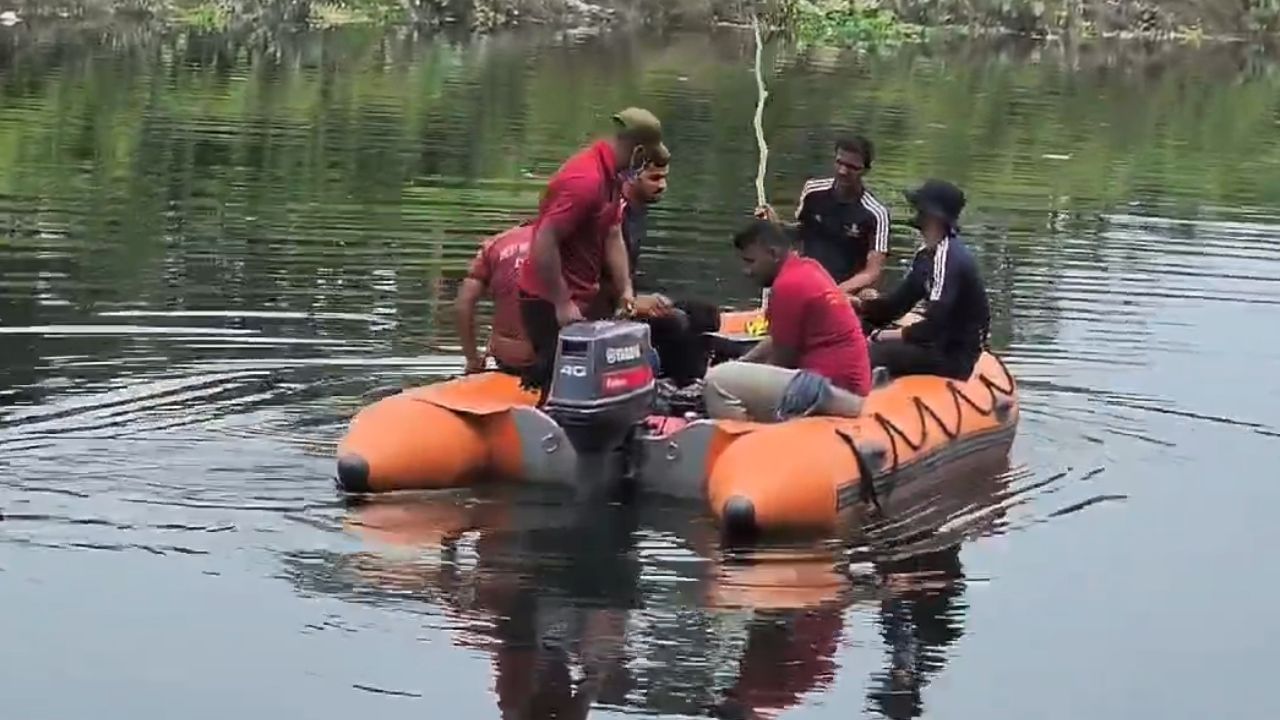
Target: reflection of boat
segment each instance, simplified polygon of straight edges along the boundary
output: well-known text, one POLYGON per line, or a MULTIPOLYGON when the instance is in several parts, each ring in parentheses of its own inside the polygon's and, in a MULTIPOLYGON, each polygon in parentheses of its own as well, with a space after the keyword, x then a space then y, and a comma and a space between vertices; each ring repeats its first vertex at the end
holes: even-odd
MULTIPOLYGON (((572 325, 562 331, 553 385, 543 408, 534 408, 535 395, 521 389, 517 378, 499 373, 483 373, 411 390, 376 402, 358 413, 338 447, 339 484, 352 493, 467 485, 485 477, 572 483, 586 489, 630 479, 643 490, 705 501, 723 529, 735 532, 790 530, 830 532, 852 517, 883 488, 914 474, 934 471, 973 453, 1007 455, 1019 417, 1016 382, 1003 363, 989 352, 981 357, 968 381, 960 382, 933 376, 909 376, 878 384, 869 396, 863 416, 855 419, 810 417, 769 424, 651 415, 656 392, 646 324, 602 320, 572 325)), ((723 323, 726 338, 754 323, 752 314, 735 314, 723 323)))
POLYGON ((865 625, 849 618, 854 607, 875 614, 886 649, 885 671, 874 675, 869 700, 893 718, 919 715, 920 688, 943 667, 946 647, 961 635, 963 572, 958 555, 962 540, 989 532, 1002 513, 1006 476, 1002 457, 978 463, 976 456, 963 464, 965 476, 931 476, 891 489, 881 498, 885 513, 838 541, 722 550, 714 523, 660 498, 609 506, 563 503, 558 488, 511 485, 480 495, 432 492, 369 497, 351 505, 342 525, 367 545, 356 553, 300 554, 287 573, 304 590, 439 616, 454 644, 490 655, 497 704, 504 718, 585 717, 592 706, 623 706, 646 714, 704 716, 710 707, 742 710, 742 717, 770 717, 826 690, 839 674, 838 654, 853 628, 865 625))

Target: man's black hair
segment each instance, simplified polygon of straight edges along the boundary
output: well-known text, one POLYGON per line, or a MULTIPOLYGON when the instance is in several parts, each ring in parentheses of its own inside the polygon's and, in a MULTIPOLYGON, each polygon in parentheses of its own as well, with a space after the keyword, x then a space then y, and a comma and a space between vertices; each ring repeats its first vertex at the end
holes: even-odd
POLYGON ((661 145, 651 153, 645 163, 646 167, 663 168, 668 167, 671 159, 671 154, 665 145, 661 145))
POLYGON ((733 236, 733 244, 739 251, 756 243, 762 243, 768 247, 785 251, 791 249, 791 241, 786 232, 777 224, 768 220, 755 218, 733 236))
POLYGON ((860 135, 842 135, 835 141, 835 146, 838 151, 850 152, 858 155, 862 160, 866 168, 870 168, 874 161, 874 147, 870 140, 860 135))

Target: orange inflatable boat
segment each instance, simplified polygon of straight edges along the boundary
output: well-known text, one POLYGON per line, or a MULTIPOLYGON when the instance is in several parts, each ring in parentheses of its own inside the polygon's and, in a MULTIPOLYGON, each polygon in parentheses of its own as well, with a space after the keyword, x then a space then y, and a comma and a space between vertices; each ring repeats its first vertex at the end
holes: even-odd
MULTIPOLYGON (((1008 454, 1019 418, 1016 381, 1000 359, 985 352, 966 381, 920 375, 877 381, 859 418, 805 417, 776 424, 654 414, 656 382, 651 367, 647 325, 622 320, 576 323, 562 330, 552 387, 543 407, 535 407, 536 395, 520 388, 518 378, 494 372, 471 375, 387 397, 359 411, 338 447, 338 483, 343 491, 359 493, 456 487, 487 480, 566 483, 581 491, 613 490, 621 486, 705 503, 724 531, 738 536, 781 531, 832 532, 907 479, 980 454, 1008 454)), ((759 330, 759 312, 725 314, 719 335, 748 345, 759 330)))
MULTIPOLYGON (((518 377, 498 372, 486 372, 452 379, 441 383, 410 389, 375 402, 357 413, 338 446, 338 483, 344 491, 358 493, 449 488, 463 486, 482 480, 550 480, 571 472, 573 460, 558 451, 556 432, 538 434, 545 424, 546 416, 533 410, 538 393, 521 389, 518 377)), ((764 332, 761 311, 722 312, 719 333, 726 344, 750 344, 764 332)))

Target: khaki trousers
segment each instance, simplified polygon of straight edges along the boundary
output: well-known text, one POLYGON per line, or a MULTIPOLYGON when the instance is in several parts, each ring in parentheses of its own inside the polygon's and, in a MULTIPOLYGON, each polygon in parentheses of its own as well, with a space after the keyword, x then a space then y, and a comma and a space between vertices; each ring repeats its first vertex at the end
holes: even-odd
MULTIPOLYGON (((789 382, 800 371, 768 364, 730 361, 713 366, 707 374, 704 389, 704 399, 708 413, 712 418, 774 422, 775 414, 789 382)), ((832 385, 829 396, 814 414, 821 415, 855 417, 860 414, 864 398, 832 385)))

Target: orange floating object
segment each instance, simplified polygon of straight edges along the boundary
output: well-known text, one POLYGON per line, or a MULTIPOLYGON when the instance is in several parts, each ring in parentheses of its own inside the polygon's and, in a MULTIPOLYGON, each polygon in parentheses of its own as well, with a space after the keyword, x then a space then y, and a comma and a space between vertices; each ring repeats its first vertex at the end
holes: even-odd
POLYGON ((732 335, 741 334, 748 335, 763 336, 767 327, 764 321, 764 311, 754 309, 741 311, 725 311, 721 313, 719 332, 732 335))
POLYGON ((905 376, 872 390, 859 418, 809 417, 776 424, 760 424, 731 445, 717 459, 708 479, 707 496, 712 511, 727 531, 834 531, 848 517, 910 474, 934 470, 947 463, 978 453, 1008 453, 1019 416, 1016 382, 1002 362, 990 353, 982 354, 969 380, 962 382, 934 376, 905 376))
POLYGON ((415 388, 378 401, 358 412, 337 448, 339 484, 348 492, 369 492, 456 487, 469 484, 488 474, 498 476, 520 474, 520 462, 500 440, 511 437, 512 414, 520 408, 531 408, 538 395, 520 388, 518 377, 500 373, 480 373, 429 386, 415 388))
MULTIPOLYGON (((566 473, 572 466, 571 450, 566 452, 567 440, 549 417, 534 409, 538 393, 522 389, 516 375, 487 371, 409 390, 377 401, 357 413, 337 448, 339 486, 347 492, 368 493, 445 488, 466 486, 484 478, 525 479, 566 473)), ((721 332, 739 334, 750 323, 763 318, 759 309, 722 313, 721 332)), ((727 436, 720 432, 717 447, 724 445, 727 436)), ((698 466, 691 471, 704 476, 706 468, 698 466)), ((703 430, 690 435, 702 438, 703 430)))
MULTIPOLYGON (((949 467, 974 456, 1008 455, 1019 417, 1016 381, 1000 359, 986 351, 966 381, 933 376, 905 376, 874 387, 859 418, 805 417, 776 424, 707 419, 655 418, 632 441, 634 480, 643 491, 706 502, 723 530, 729 533, 833 532, 910 476, 949 467)), ((338 482, 345 491, 364 493, 460 487, 491 478, 522 481, 593 482, 604 466, 586 474, 567 431, 535 405, 537 394, 521 388, 519 378, 501 373, 481 373, 399 393, 360 410, 338 447, 338 482)), ((722 315, 722 334, 739 336, 762 317, 757 310, 722 315)))

